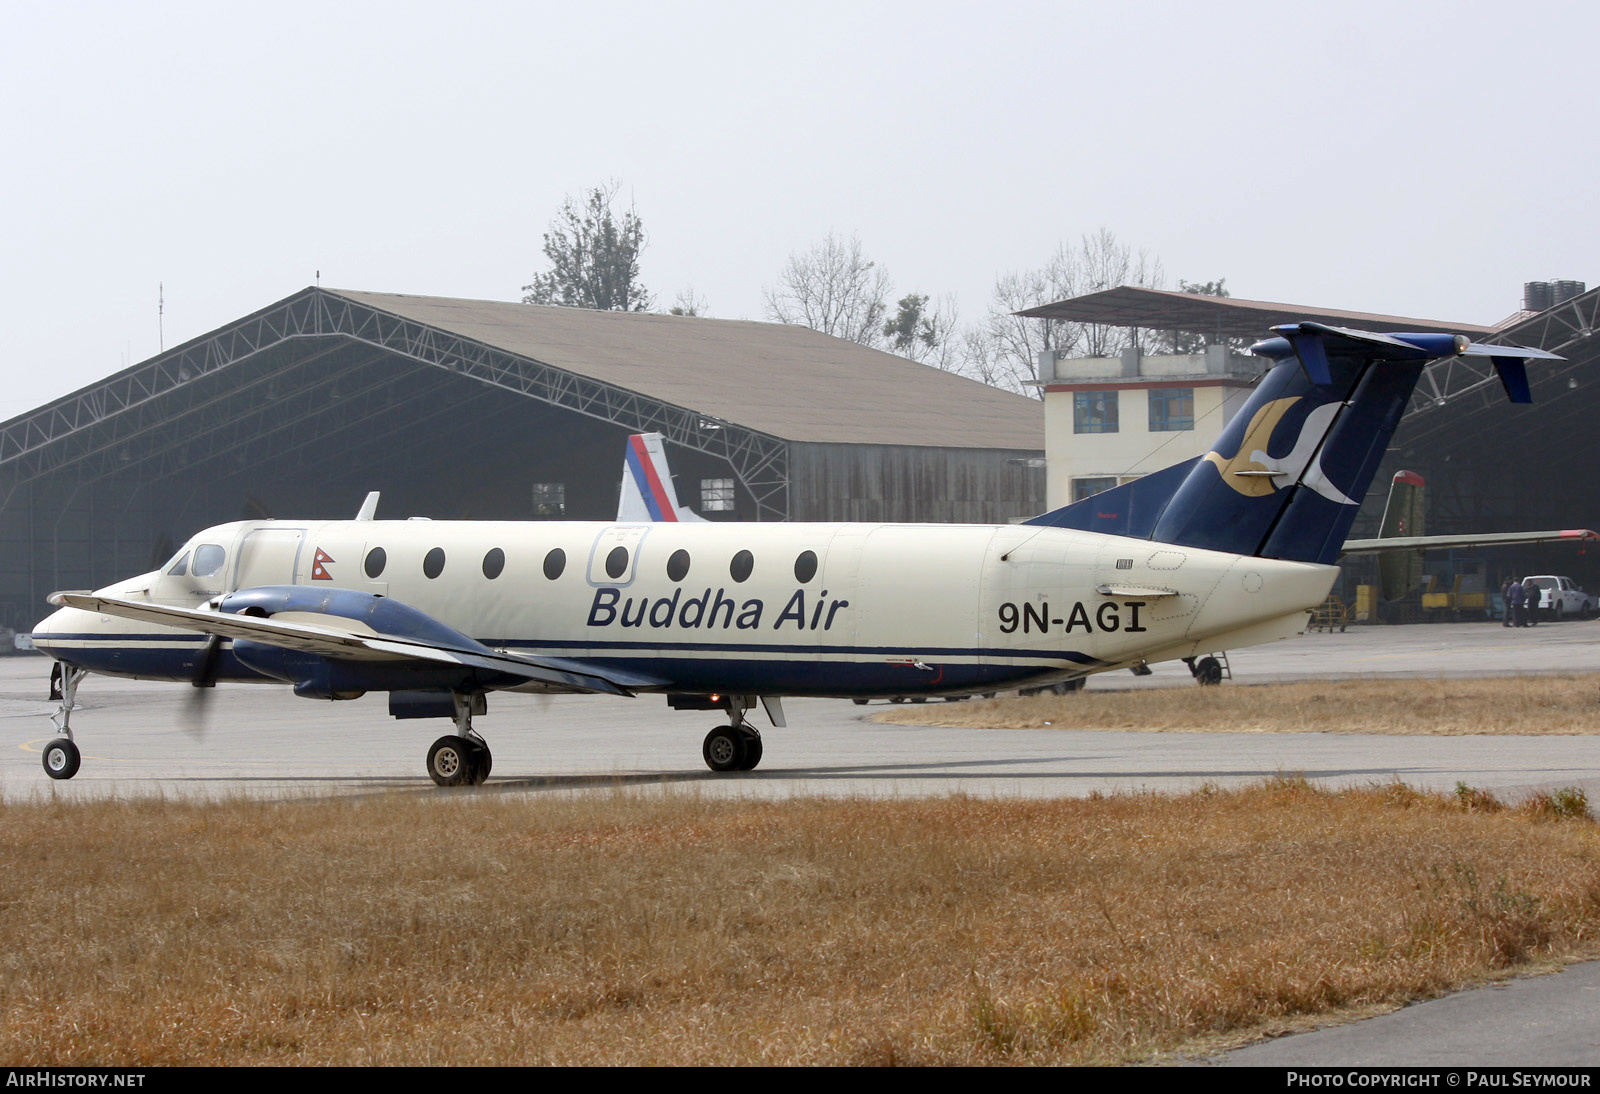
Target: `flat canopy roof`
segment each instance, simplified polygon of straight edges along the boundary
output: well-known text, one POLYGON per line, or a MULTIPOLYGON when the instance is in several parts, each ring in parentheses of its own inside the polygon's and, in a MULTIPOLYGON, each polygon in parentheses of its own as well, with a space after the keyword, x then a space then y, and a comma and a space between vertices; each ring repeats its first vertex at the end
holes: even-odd
POLYGON ((1255 339, 1265 337, 1272 326, 1302 321, 1313 321, 1358 329, 1382 331, 1461 333, 1473 337, 1491 334, 1494 328, 1478 324, 1457 323, 1298 305, 1124 286, 1020 311, 1021 316, 1157 330, 1181 330, 1223 338, 1255 339))

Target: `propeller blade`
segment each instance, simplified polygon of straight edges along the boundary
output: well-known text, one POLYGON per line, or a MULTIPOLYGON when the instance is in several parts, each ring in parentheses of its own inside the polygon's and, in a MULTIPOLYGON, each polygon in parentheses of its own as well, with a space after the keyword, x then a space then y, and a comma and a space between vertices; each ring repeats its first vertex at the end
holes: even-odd
POLYGON ((220 658, 220 646, 223 639, 218 635, 210 635, 195 663, 194 673, 190 682, 193 689, 180 714, 180 721, 185 732, 198 739, 203 738, 207 725, 207 711, 209 699, 215 687, 220 658))
POLYGON ((199 657, 197 658, 191 684, 195 688, 214 688, 219 661, 219 653, 222 636, 210 634, 199 657))

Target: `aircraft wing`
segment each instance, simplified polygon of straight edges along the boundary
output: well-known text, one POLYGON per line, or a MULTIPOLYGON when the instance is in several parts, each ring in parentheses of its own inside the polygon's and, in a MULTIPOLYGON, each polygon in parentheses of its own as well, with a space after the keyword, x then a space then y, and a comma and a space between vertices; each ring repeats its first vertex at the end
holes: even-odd
POLYGON ((172 606, 83 593, 57 592, 48 597, 51 604, 239 640, 251 641, 348 661, 420 660, 460 665, 502 673, 574 691, 632 696, 635 688, 661 686, 667 681, 610 669, 602 671, 579 660, 514 655, 503 651, 455 649, 399 636, 382 634, 344 617, 302 612, 284 614, 293 618, 254 616, 172 606))
POLYGON ((1444 548, 1566 541, 1583 542, 1600 540, 1600 533, 1587 529, 1567 529, 1542 531, 1394 537, 1346 541, 1342 549, 1344 554, 1378 553, 1387 551, 1440 549, 1444 548))

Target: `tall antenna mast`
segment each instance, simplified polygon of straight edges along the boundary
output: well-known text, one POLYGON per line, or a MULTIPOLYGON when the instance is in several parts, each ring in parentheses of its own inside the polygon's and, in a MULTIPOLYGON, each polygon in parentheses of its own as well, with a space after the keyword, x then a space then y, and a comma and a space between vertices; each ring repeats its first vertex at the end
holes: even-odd
POLYGON ((164 352, 164 283, 158 282, 158 352, 164 352))

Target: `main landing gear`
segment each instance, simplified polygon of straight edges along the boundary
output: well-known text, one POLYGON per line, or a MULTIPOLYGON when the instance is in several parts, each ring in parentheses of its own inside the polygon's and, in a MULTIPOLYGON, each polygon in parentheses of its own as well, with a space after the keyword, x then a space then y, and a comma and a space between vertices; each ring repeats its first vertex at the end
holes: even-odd
POLYGON ((86 670, 78 669, 58 661, 52 669, 49 698, 59 700, 60 706, 50 719, 62 735, 47 743, 42 756, 44 770, 50 778, 60 780, 71 779, 80 769, 81 755, 73 740, 70 725, 70 715, 75 706, 75 696, 78 685, 87 674, 86 670))
POLYGON ((713 728, 704 739, 702 753, 707 766, 714 772, 751 771, 760 763, 763 753, 762 737, 743 717, 746 707, 744 697, 726 696, 726 706, 731 724, 713 728))
POLYGON ((478 785, 486 781, 492 767, 492 755, 486 741, 472 728, 472 715, 486 713, 486 698, 481 692, 465 695, 456 692, 453 696, 456 733, 441 737, 432 744, 427 754, 427 770, 433 781, 441 787, 478 785))

